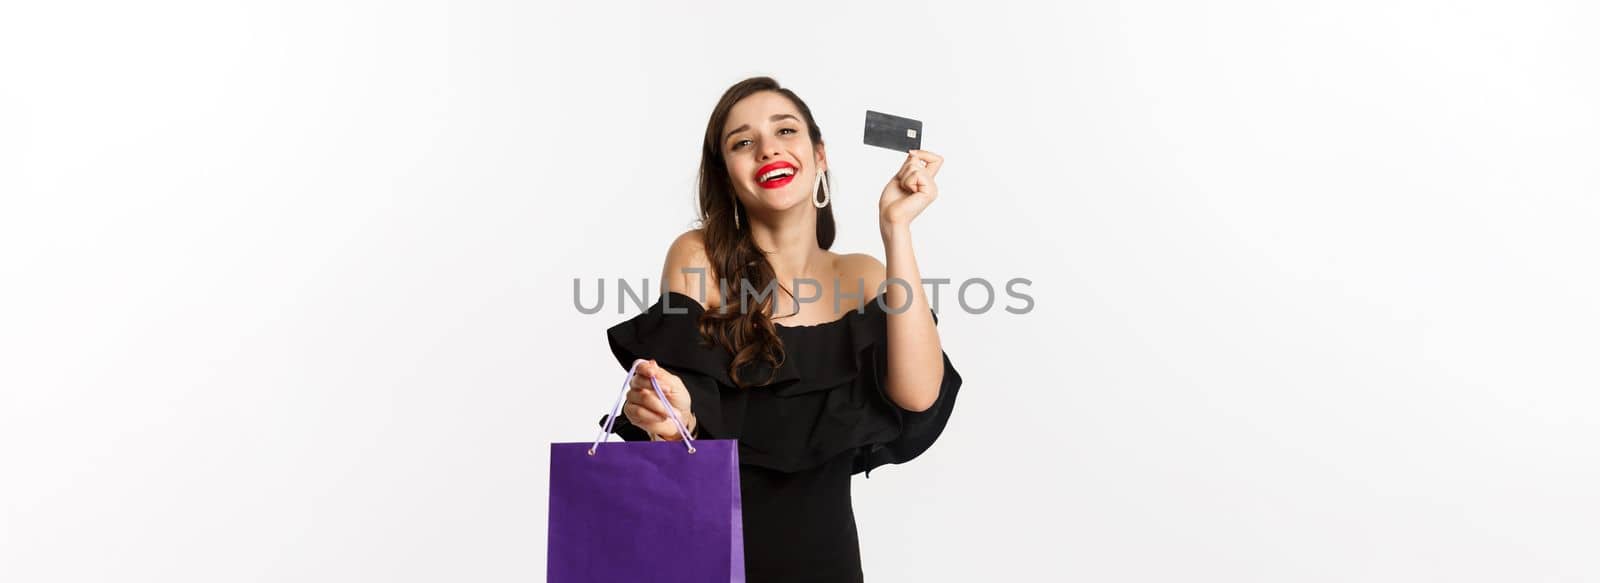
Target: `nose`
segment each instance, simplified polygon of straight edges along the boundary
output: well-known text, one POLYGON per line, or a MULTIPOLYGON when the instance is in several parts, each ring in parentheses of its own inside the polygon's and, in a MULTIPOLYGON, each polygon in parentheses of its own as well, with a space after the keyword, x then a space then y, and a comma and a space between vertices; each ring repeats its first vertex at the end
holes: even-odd
POLYGON ((778 148, 776 143, 769 145, 764 143, 761 145, 762 151, 761 160, 765 161, 774 158, 781 154, 781 150, 778 148))

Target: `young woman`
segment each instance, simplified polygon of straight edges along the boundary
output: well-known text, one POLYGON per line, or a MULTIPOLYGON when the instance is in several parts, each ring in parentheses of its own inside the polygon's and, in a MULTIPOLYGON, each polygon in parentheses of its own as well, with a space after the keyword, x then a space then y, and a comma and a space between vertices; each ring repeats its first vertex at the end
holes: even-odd
POLYGON ((850 495, 851 476, 886 463, 903 463, 925 451, 943 430, 962 381, 941 348, 934 315, 925 298, 911 240, 911 222, 937 197, 941 156, 913 150, 880 194, 879 222, 888 267, 870 255, 830 252, 835 234, 823 137, 806 103, 768 77, 756 77, 732 85, 714 108, 705 133, 699 179, 700 228, 680 235, 669 247, 662 275, 663 297, 647 311, 607 330, 611 349, 624 368, 643 358, 614 432, 626 440, 682 440, 649 381, 656 378, 693 438, 738 439, 746 574, 751 583, 802 581, 860 581, 863 575, 850 495))

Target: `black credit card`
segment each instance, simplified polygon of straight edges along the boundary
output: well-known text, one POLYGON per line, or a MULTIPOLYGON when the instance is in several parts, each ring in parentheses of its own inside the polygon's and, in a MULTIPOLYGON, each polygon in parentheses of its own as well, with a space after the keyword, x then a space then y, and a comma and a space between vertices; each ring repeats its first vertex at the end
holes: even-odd
POLYGON ((923 125, 921 121, 868 110, 865 119, 864 142, 867 144, 904 152, 921 149, 922 133, 923 125))

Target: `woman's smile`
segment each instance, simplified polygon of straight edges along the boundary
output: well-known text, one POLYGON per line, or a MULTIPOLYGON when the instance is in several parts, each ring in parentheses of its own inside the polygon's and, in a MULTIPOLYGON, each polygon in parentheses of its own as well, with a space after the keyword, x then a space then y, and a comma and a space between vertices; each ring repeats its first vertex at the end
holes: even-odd
POLYGON ((762 166, 756 173, 757 185, 765 189, 776 189, 785 186, 791 182, 797 174, 797 170, 791 163, 780 161, 762 166))

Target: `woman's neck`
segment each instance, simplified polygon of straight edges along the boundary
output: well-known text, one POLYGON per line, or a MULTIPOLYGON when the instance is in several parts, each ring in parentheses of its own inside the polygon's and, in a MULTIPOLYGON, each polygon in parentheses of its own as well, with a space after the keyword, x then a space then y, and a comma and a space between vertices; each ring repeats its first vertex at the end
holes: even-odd
POLYGON ((807 205, 796 209, 802 211, 775 218, 778 220, 753 220, 750 225, 752 237, 759 248, 767 252, 766 256, 782 288, 792 290, 795 278, 808 278, 817 279, 816 275, 828 254, 820 248, 817 238, 814 207, 807 205), (805 210, 814 211, 808 214, 805 210))

